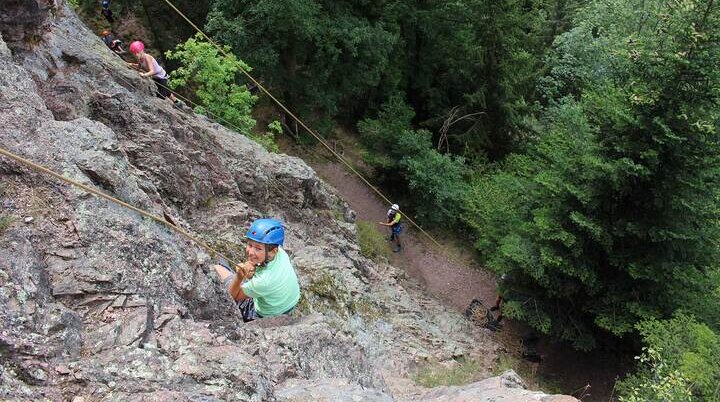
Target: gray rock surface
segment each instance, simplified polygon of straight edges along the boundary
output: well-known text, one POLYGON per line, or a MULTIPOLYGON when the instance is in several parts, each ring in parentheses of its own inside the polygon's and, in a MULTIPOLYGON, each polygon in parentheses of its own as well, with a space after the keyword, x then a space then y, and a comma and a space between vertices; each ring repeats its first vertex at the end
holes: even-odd
POLYGON ((130 72, 75 16, 62 1, 16 0, 2 2, 0 21, 0 146, 176 223, 236 258, 240 256, 244 228, 258 216, 275 216, 286 221, 289 233, 286 247, 298 271, 304 296, 292 316, 261 320, 244 325, 210 268, 210 258, 203 250, 152 221, 0 157, 0 361, 0 400, 215 401, 282 401, 501 400, 486 395, 504 395, 505 400, 550 401, 544 394, 527 391, 508 375, 464 386, 429 390, 412 383, 412 374, 423 362, 471 358, 483 362, 478 378, 489 377, 497 346, 488 333, 438 304, 393 266, 371 262, 360 255, 353 224, 354 212, 299 159, 266 152, 253 142, 200 116, 175 110, 166 102, 151 96, 150 84, 130 72))

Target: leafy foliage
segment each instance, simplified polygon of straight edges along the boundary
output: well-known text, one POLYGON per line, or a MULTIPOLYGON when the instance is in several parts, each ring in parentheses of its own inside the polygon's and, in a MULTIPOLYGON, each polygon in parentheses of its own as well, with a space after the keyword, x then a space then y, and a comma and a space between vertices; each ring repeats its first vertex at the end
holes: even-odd
POLYGON ((670 316, 679 307, 692 306, 705 311, 695 300, 706 300, 716 286, 713 264, 717 260, 719 155, 717 127, 720 74, 713 66, 719 50, 720 14, 717 4, 691 0, 674 3, 658 1, 616 1, 593 1, 580 16, 576 27, 558 38, 551 59, 551 71, 541 87, 549 102, 540 115, 537 139, 529 144, 527 154, 511 156, 491 173, 475 178, 466 201, 465 221, 477 231, 477 247, 486 255, 488 265, 499 272, 512 272, 513 283, 506 309, 508 316, 525 320, 536 328, 572 342, 577 348, 592 348, 597 334, 606 331, 620 337, 632 331, 639 321, 670 316))
POLYGON ((381 22, 381 3, 368 3, 360 4, 346 1, 308 0, 264 0, 258 1, 238 0, 213 0, 206 27, 219 40, 228 44, 251 63, 263 72, 263 76, 269 85, 282 91, 284 101, 306 116, 312 117, 312 111, 319 110, 332 116, 337 115, 340 106, 351 109, 373 92, 387 72, 392 50, 398 39, 398 29, 381 22))
POLYGON ((673 370, 665 359, 661 354, 661 351, 649 348, 644 348, 644 353, 637 358, 643 371, 635 377, 627 381, 627 388, 619 398, 619 402, 671 401, 674 402, 693 401, 689 382, 678 369, 673 370))
POLYGON ((250 67, 229 52, 229 48, 225 47, 226 55, 221 54, 211 43, 203 40, 200 34, 176 46, 175 50, 166 52, 166 58, 179 62, 181 66, 173 72, 169 85, 173 88, 183 87, 190 90, 201 104, 195 108, 196 112, 209 115, 228 127, 257 141, 267 149, 273 151, 278 149, 273 139, 273 133, 268 133, 261 135, 252 134, 251 130, 255 125, 255 121, 251 115, 253 106, 257 98, 248 91, 246 86, 237 82, 237 76, 242 70, 250 71, 250 67))
POLYGON ((638 327, 646 346, 642 355, 637 358, 640 364, 638 371, 617 384, 617 388, 621 395, 620 401, 688 401, 693 400, 714 401, 720 399, 720 367, 717 363, 720 358, 720 337, 707 326, 686 315, 679 315, 669 320, 661 321, 653 320, 642 323, 638 327))
POLYGON ((379 177, 387 183, 395 183, 409 189, 408 202, 411 198, 419 219, 424 223, 445 226, 451 226, 457 222, 460 215, 460 209, 466 188, 464 159, 440 153, 432 147, 431 134, 426 130, 412 130, 410 123, 414 113, 402 100, 401 96, 394 96, 381 110, 377 119, 366 119, 357 124, 361 138, 368 151, 365 158, 367 163, 376 169, 379 177))
POLYGON ((470 158, 479 153, 501 156, 515 146, 525 122, 525 113, 532 110, 535 97, 535 81, 543 72, 543 57, 555 35, 566 29, 571 14, 580 0, 462 0, 455 2, 432 2, 409 0, 400 2, 305 0, 212 0, 206 27, 219 41, 228 44, 261 72, 268 84, 282 94, 282 99, 306 118, 314 119, 322 114, 345 119, 366 116, 401 90, 407 94, 406 101, 419 113, 418 119, 429 128, 439 129, 453 110, 475 117, 459 120, 449 126, 449 138, 454 152, 470 158))

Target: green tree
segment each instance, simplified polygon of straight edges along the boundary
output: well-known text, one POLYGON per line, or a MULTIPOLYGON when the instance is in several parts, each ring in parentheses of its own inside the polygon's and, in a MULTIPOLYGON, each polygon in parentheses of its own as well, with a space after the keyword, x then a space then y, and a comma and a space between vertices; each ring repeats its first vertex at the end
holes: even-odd
POLYGON ((255 134, 251 131, 255 125, 255 121, 251 116, 253 106, 257 98, 250 93, 244 84, 239 83, 237 76, 241 70, 250 71, 250 67, 230 53, 230 49, 226 47, 227 56, 220 54, 217 48, 210 43, 203 40, 200 34, 176 46, 175 51, 167 51, 166 57, 179 63, 180 67, 173 72, 169 85, 173 88, 182 87, 191 92, 200 104, 194 110, 199 113, 207 114, 221 123, 243 135, 252 138, 271 151, 277 151, 277 147, 274 142, 272 133, 255 134))
POLYGON ((316 111, 334 118, 341 110, 346 111, 361 106, 380 84, 384 74, 388 74, 391 52, 398 40, 398 28, 381 22, 382 2, 360 2, 317 0, 213 0, 206 27, 214 37, 227 44, 261 71, 266 84, 280 93, 283 100, 306 117, 314 117, 316 111))
POLYGON ((693 398, 689 383, 679 370, 671 368, 667 358, 661 355, 661 351, 649 348, 644 348, 642 355, 637 357, 642 371, 626 381, 626 386, 620 388, 619 402, 643 402, 652 401, 675 402, 692 402, 693 398))
POLYGON ((555 35, 566 29, 568 18, 581 0, 463 0, 456 2, 431 2, 420 0, 397 2, 364 1, 360 2, 317 0, 266 0, 256 1, 212 0, 206 28, 223 43, 227 43, 260 71, 267 84, 281 94, 281 98, 306 118, 315 119, 322 115, 352 120, 374 112, 398 90, 407 93, 406 100, 417 113, 416 123, 437 132, 452 113, 471 116, 449 126, 449 148, 457 154, 472 158, 479 153, 500 157, 514 147, 521 136, 525 114, 534 109, 536 80, 544 73, 543 57, 555 35))
POLYGON ((691 306, 699 317, 708 315, 708 307, 701 305, 717 286, 714 265, 718 258, 718 195, 720 152, 717 126, 720 73, 715 67, 720 48, 720 9, 714 1, 687 0, 675 1, 592 1, 579 15, 576 27, 557 38, 550 62, 551 70, 541 89, 549 103, 541 113, 536 134, 525 155, 511 157, 493 173, 476 178, 466 204, 465 221, 477 231, 478 243, 492 269, 513 273, 507 303, 508 315, 522 319, 541 330, 572 342, 578 348, 592 348, 598 333, 622 336, 633 331, 638 321, 669 316, 680 307, 691 306))
POLYGON ((720 337, 707 326, 697 322, 694 318, 681 314, 669 320, 660 321, 652 319, 637 326, 645 344, 644 353, 637 358, 640 364, 637 372, 627 377, 616 385, 621 401, 688 401, 692 400, 713 401, 720 401, 720 367, 717 363, 720 359, 720 337))
POLYGON ((464 159, 440 153, 433 148, 430 133, 426 130, 412 130, 410 123, 414 115, 413 110, 403 102, 401 94, 392 97, 381 109, 377 119, 365 119, 357 125, 366 150, 365 160, 375 171, 375 176, 389 186, 397 186, 408 189, 405 199, 417 215, 421 222, 431 225, 450 226, 458 222, 462 203, 466 189, 464 159))

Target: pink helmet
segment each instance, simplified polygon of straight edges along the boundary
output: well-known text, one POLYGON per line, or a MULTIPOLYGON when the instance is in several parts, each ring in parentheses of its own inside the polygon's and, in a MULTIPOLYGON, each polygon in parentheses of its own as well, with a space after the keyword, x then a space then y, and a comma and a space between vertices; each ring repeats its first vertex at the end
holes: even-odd
POLYGON ((144 44, 140 41, 133 41, 129 46, 129 52, 133 54, 137 54, 143 51, 144 51, 144 44))

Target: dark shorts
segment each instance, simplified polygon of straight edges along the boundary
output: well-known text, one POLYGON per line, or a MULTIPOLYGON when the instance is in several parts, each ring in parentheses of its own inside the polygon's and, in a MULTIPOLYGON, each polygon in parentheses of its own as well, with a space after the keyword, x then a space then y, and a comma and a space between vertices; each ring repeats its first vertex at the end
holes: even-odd
POLYGON ((167 78, 163 79, 155 77, 152 77, 153 81, 154 81, 158 84, 157 87, 158 88, 157 92, 157 96, 162 99, 165 99, 170 96, 170 92, 168 88, 168 80, 167 78))
MULTIPOLYGON (((237 306, 241 313, 244 322, 249 322, 259 318, 263 318, 263 316, 256 311, 254 307, 254 302, 253 298, 248 297, 248 298, 236 302, 237 306)), ((226 278, 223 283, 224 287, 227 289, 232 281, 235 275, 231 275, 226 278)), ((288 310, 282 313, 282 315, 286 315, 291 314, 294 309, 294 306, 288 310)), ((222 265, 228 272, 233 273, 228 266, 222 265)))
POLYGON ((399 235, 402 231, 402 225, 398 224, 392 227, 392 234, 395 235, 399 235))

